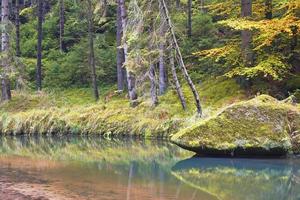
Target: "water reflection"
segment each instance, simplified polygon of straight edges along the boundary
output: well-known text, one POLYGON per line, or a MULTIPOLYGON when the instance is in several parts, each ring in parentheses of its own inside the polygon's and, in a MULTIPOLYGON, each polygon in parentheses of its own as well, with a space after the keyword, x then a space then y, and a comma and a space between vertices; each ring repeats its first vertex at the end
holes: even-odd
MULTIPOLYGON (((165 141, 159 140, 146 140, 122 138, 116 139, 106 139, 99 137, 76 137, 72 136, 56 137, 24 137, 0 137, 0 199, 7 199, 2 192, 6 191, 5 196, 11 192, 24 195, 31 199, 42 197, 46 199, 91 199, 138 200, 142 199, 167 200, 213 200, 218 199, 229 200, 246 199, 253 200, 270 199, 274 200, 299 199, 300 190, 299 171, 300 162, 296 160, 258 160, 238 159, 190 158, 192 154, 165 141)), ((10 199, 23 199, 19 197, 10 199)))
POLYGON ((242 199, 257 200, 296 200, 300 199, 300 164, 299 160, 283 160, 245 159, 205 158, 191 158, 178 162, 172 169, 172 174, 180 180, 193 187, 205 192, 209 193, 219 199, 228 200, 238 200, 242 199))

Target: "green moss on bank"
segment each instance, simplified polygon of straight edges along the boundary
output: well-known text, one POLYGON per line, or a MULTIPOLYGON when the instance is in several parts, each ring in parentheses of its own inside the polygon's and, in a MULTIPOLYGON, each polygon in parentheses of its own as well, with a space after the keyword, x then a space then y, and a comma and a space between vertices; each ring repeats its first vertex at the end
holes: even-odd
POLYGON ((194 151, 199 154, 226 154, 230 155, 239 154, 276 154, 281 155, 292 151, 295 153, 300 153, 300 142, 299 138, 300 122, 300 111, 299 107, 278 101, 270 96, 262 95, 250 100, 234 104, 226 108, 216 116, 200 122, 190 127, 179 132, 172 137, 172 141, 181 146, 187 149, 194 151))
MULTIPOLYGON (((0 105, 0 133, 16 135, 21 134, 64 134, 68 133, 79 134, 133 135, 146 136, 168 136, 177 132, 183 127, 186 127, 198 120, 194 117, 196 112, 195 106, 193 102, 193 97, 188 87, 183 87, 189 109, 185 113, 182 109, 175 91, 170 89, 166 95, 160 97, 160 103, 156 108, 152 108, 148 96, 140 98, 141 103, 136 108, 131 108, 125 93, 119 94, 114 92, 113 88, 102 91, 101 101, 95 103, 90 89, 72 89, 61 91, 44 92, 36 94, 14 93, 13 100, 9 102, 0 105)), ((204 111, 206 115, 214 112, 222 106, 244 98, 243 92, 233 80, 214 79, 199 85, 201 95, 203 102, 204 111), (214 91, 221 91, 224 87, 226 92, 218 92, 218 95, 213 95, 214 91)))

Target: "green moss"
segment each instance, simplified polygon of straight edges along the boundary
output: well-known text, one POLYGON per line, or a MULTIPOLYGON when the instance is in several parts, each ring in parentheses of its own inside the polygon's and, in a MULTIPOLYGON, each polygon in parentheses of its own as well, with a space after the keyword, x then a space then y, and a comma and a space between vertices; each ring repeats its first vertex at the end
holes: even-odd
POLYGON ((283 103, 267 95, 262 95, 251 100, 238 103, 236 103, 226 108, 216 116, 209 118, 179 132, 172 137, 172 141, 180 145, 181 146, 198 153, 213 153, 230 154, 234 153, 241 154, 246 153, 269 154, 283 154, 294 149, 294 152, 299 143, 293 139, 293 134, 299 133, 300 127, 300 110, 295 106, 283 103))

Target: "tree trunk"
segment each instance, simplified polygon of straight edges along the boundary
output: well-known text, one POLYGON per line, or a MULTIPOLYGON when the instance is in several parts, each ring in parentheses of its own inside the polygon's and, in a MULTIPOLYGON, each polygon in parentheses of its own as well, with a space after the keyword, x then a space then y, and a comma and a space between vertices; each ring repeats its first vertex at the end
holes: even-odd
POLYGON ((188 7, 187 11, 188 13, 187 28, 187 33, 188 37, 191 37, 192 35, 192 0, 188 0, 188 5, 187 9, 188 7))
POLYGON ((160 36, 161 37, 159 47, 159 95, 163 95, 166 91, 168 86, 168 81, 167 70, 165 64, 165 59, 164 55, 165 49, 165 21, 163 17, 161 17, 161 21, 160 36))
POLYGON ((167 24, 171 35, 171 39, 173 44, 173 46, 175 49, 179 64, 185 78, 193 94, 195 101, 197 109, 197 111, 200 117, 202 116, 202 111, 199 94, 198 93, 195 86, 192 81, 189 75, 185 66, 181 52, 178 44, 173 26, 170 19, 168 10, 166 5, 165 0, 159 0, 161 8, 162 6, 164 16, 166 19, 167 24))
POLYGON ((43 0, 38 0, 38 35, 37 52, 37 59, 36 76, 36 86, 38 91, 41 91, 42 89, 42 44, 43 34, 42 30, 43 18, 43 0))
POLYGON ((117 9, 117 33, 116 37, 117 43, 117 76, 118 86, 118 90, 124 90, 125 86, 124 85, 125 80, 124 75, 125 75, 123 66, 125 61, 124 54, 124 50, 125 49, 121 48, 122 42, 123 31, 122 27, 121 8, 120 4, 118 2, 117 9))
POLYGON ((272 13, 273 6, 272 5, 272 0, 265 0, 265 13, 266 19, 272 19, 273 15, 272 17, 273 14, 272 13))
POLYGON ((150 83, 151 85, 150 90, 152 106, 154 107, 158 105, 157 87, 156 80, 155 69, 155 65, 151 62, 150 64, 149 75, 150 83))
MULTIPOLYGON (((250 67, 253 66, 254 62, 254 57, 252 47, 252 32, 249 30, 242 30, 241 32, 241 36, 242 42, 241 49, 243 56, 244 63, 246 67, 250 67)), ((252 15, 252 0, 241 0, 241 17, 251 17, 252 15)))
POLYGON ((65 19, 65 15, 64 0, 60 0, 59 2, 60 10, 59 14, 60 16, 60 38, 59 36, 60 42, 60 51, 63 52, 65 51, 64 42, 64 27, 65 19))
MULTIPOLYGON (((129 99, 131 100, 132 105, 134 105, 134 101, 137 100, 136 86, 136 81, 134 73, 128 70, 127 71, 127 82, 129 99)), ((125 5, 125 0, 119 0, 120 7, 121 11, 122 25, 123 32, 126 26, 127 17, 125 5)), ((126 61, 128 53, 128 46, 125 40, 124 40, 123 44, 125 61, 126 61)))
POLYGON ((10 81, 8 76, 9 70, 9 62, 8 55, 7 55, 9 52, 9 36, 6 29, 9 21, 9 0, 2 0, 1 9, 1 21, 4 26, 4 29, 2 29, 2 33, 1 46, 2 54, 4 54, 1 63, 2 61, 2 65, 3 69, 1 75, 1 93, 2 95, 1 100, 6 101, 11 99, 10 81))
POLYGON ((20 8, 20 4, 19 0, 16 0, 15 9, 15 18, 16 34, 16 56, 19 57, 21 56, 20 45, 20 14, 19 16, 20 8))
POLYGON ((177 93, 180 100, 182 106, 185 111, 187 108, 186 101, 182 91, 180 83, 177 76, 175 65, 174 59, 174 55, 173 51, 171 51, 170 58, 170 62, 171 68, 173 79, 177 93))
POLYGON ((205 6, 205 0, 200 0, 200 7, 201 13, 206 13, 205 6))
POLYGON ((88 29, 89 47, 89 63, 91 71, 91 75, 93 90, 95 99, 98 100, 99 100, 99 95, 97 81, 96 70, 95 61, 94 48, 94 44, 93 25, 93 21, 92 14, 93 16, 92 5, 91 0, 89 0, 87 1, 88 5, 88 29))
POLYGON ((180 0, 176 0, 176 9, 179 10, 180 8, 180 0))

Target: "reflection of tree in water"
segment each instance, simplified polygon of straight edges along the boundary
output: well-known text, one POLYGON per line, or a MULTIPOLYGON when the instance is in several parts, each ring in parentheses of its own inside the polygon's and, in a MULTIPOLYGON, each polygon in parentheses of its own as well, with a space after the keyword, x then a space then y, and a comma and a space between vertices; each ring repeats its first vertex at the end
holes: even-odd
POLYGON ((271 200, 290 200, 294 199, 298 200, 300 196, 300 185, 299 181, 300 173, 300 164, 299 160, 278 160, 274 159, 270 160, 260 159, 233 159, 211 158, 191 158, 177 163, 172 169, 172 174, 181 181, 191 186, 215 196, 219 199, 229 200, 241 199, 258 200, 262 199, 271 200))

